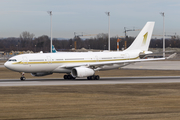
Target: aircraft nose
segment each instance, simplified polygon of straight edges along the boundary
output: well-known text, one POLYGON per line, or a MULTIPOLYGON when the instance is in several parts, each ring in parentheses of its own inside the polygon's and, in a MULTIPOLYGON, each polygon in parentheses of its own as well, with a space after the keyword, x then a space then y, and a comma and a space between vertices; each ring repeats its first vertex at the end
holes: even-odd
POLYGON ((7 66, 7 62, 5 62, 4 64, 5 68, 7 66))
POLYGON ((10 63, 9 62, 5 62, 4 65, 6 68, 10 69, 10 63))

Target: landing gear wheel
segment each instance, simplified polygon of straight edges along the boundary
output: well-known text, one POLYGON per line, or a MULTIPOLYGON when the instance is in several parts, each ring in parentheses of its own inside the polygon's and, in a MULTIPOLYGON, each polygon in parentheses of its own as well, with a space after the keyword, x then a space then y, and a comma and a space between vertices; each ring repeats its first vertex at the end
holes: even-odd
POLYGON ((71 75, 64 75, 64 79, 67 80, 76 79, 71 75))
POLYGON ((23 72, 19 73, 21 74, 20 80, 23 81, 27 79, 24 77, 25 73, 23 72))
POLYGON ((21 82, 22 81, 26 80, 26 78, 24 77, 20 77, 21 82))
POLYGON ((95 78, 95 80, 99 80, 100 79, 99 75, 96 75, 95 78))
POLYGON ((67 76, 68 79, 72 79, 72 76, 70 75, 67 76))
POLYGON ((87 79, 90 80, 99 80, 100 79, 99 75, 95 75, 93 76, 88 76, 87 79))
POLYGON ((67 75, 64 75, 64 79, 66 80, 67 79, 67 75))
POLYGON ((93 80, 95 79, 95 76, 90 76, 90 79, 93 80))

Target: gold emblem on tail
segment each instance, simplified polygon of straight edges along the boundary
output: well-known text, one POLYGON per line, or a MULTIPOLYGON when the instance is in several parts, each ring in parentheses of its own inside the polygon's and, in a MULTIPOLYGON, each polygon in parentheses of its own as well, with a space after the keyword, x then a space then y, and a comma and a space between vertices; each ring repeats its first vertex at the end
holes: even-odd
POLYGON ((148 31, 145 35, 144 33, 144 38, 142 44, 143 47, 146 43, 147 38, 148 34, 148 31))

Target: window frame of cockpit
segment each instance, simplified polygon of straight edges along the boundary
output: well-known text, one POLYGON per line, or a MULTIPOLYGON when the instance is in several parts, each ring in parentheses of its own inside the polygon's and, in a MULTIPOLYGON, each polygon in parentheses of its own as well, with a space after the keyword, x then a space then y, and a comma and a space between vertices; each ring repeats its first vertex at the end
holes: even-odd
POLYGON ((9 59, 8 62, 17 62, 17 60, 15 59, 9 59))

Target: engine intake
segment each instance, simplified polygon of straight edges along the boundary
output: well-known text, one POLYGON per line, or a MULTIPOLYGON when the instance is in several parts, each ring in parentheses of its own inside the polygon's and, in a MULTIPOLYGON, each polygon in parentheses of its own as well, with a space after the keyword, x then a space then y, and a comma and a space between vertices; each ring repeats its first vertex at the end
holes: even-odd
POLYGON ((74 77, 85 77, 94 75, 94 73, 95 73, 93 69, 88 68, 84 67, 76 67, 71 70, 71 75, 74 77))

